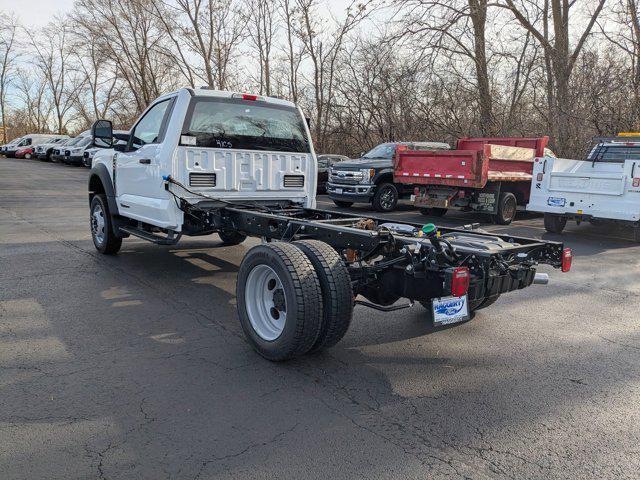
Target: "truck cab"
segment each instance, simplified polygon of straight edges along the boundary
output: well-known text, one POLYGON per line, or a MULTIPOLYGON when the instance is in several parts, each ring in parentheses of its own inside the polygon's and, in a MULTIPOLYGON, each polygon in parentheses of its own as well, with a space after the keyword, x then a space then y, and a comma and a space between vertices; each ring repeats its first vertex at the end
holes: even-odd
POLYGON ((534 165, 530 202, 527 206, 527 210, 544 213, 544 228, 551 233, 561 233, 569 220, 580 222, 602 223, 609 222, 633 228, 635 241, 640 241, 640 134, 594 139, 596 143, 585 160, 555 158, 548 156, 537 158, 534 165))
MULTIPOLYGON (((158 98, 146 109, 131 129, 126 144, 99 150, 93 157, 92 176, 96 191, 104 189, 113 213, 168 231, 179 233, 186 229, 193 233, 199 227, 190 222, 176 201, 174 193, 189 202, 212 202, 211 197, 222 203, 250 204, 256 202, 274 207, 292 204, 311 208, 315 206, 317 164, 304 114, 293 103, 278 99, 237 93, 185 88, 158 98), (174 182, 171 190, 165 187, 165 180, 169 176, 174 182)), ((106 146, 112 146, 113 132, 108 122, 102 121, 107 130, 99 133, 96 143, 104 142, 106 146)))
POLYGON ((448 144, 440 142, 392 142, 380 144, 366 153, 362 154, 360 158, 334 164, 330 171, 327 186, 327 194, 338 207, 348 207, 355 203, 371 203, 375 210, 383 212, 393 211, 397 205, 398 199, 411 194, 413 190, 393 182, 394 158, 398 149, 421 150, 447 150, 451 148, 448 144))

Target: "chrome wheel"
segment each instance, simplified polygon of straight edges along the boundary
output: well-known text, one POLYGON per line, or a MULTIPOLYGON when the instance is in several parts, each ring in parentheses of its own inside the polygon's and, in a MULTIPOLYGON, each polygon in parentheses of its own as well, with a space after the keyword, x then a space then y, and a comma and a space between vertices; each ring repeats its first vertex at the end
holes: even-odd
POLYGON ((267 341, 272 341, 276 339, 282 334, 286 321, 286 300, 284 290, 280 279, 273 269, 266 265, 262 264, 254 267, 247 276, 245 295, 246 310, 251 324, 255 332, 263 339, 267 341))
POLYGON ((94 206, 91 212, 90 220, 91 222, 91 231, 94 238, 98 244, 102 245, 104 242, 106 233, 105 230, 105 218, 103 208, 99 202, 94 205, 94 206))

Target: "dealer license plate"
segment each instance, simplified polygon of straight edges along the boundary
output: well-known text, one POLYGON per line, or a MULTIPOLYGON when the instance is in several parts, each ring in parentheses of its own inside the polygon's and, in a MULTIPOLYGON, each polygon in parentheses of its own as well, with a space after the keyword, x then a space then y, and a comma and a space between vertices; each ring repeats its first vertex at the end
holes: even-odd
POLYGON ((339 188, 336 188, 335 191, 336 194, 341 194, 343 193, 343 189, 339 188))
POLYGON ((467 295, 460 297, 445 297, 433 299, 432 302, 434 325, 446 325, 458 323, 469 319, 469 312, 467 295))

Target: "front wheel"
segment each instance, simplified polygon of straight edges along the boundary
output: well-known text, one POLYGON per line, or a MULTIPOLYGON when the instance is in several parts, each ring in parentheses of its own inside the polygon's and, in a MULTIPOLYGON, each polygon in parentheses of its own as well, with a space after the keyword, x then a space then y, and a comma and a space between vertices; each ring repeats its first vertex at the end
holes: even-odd
POLYGON ((550 233, 561 234, 565 227, 567 222, 567 218, 563 216, 549 213, 544 213, 544 226, 546 231, 550 233))
POLYGON ((277 242, 252 247, 242 261, 238 274, 236 291, 237 307, 241 325, 248 341, 259 354, 271 361, 281 361, 305 354, 313 347, 319 336, 323 317, 322 292, 318 276, 310 260, 301 249, 292 244, 277 242))
POLYGON ((96 249, 103 254, 115 254, 120 250, 122 243, 122 238, 116 236, 113 231, 112 219, 109 211, 107 199, 104 194, 95 194, 91 201, 90 208, 90 223, 93 242, 96 249))
POLYGON ((352 206, 354 202, 344 201, 337 200, 333 200, 334 204, 339 207, 344 208, 348 208, 352 206))
POLYGON ((399 194, 397 188, 391 183, 383 183, 377 187, 372 203, 375 210, 381 212, 389 212, 394 210, 397 205, 399 194))

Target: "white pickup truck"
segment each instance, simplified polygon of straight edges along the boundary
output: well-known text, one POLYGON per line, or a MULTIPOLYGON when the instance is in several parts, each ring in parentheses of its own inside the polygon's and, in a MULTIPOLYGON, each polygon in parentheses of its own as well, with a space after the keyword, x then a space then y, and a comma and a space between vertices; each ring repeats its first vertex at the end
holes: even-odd
POLYGON ((544 224, 547 231, 554 233, 561 233, 569 219, 575 220, 579 223, 583 221, 598 222, 613 222, 633 228, 635 241, 640 241, 640 137, 620 136, 597 139, 597 144, 591 151, 586 160, 575 160, 556 158, 549 156, 535 159, 530 199, 527 210, 544 213, 544 224))
POLYGON ((489 306, 502 294, 547 281, 547 275, 535 273, 539 262, 569 271, 572 252, 560 243, 461 229, 439 228, 431 225, 389 223, 379 219, 315 209, 317 162, 307 124, 300 109, 288 101, 254 95, 185 88, 161 97, 154 101, 131 128, 125 144, 113 145, 114 132, 110 121, 98 119, 92 127, 93 145, 104 148, 95 154, 89 180, 90 226, 94 245, 101 253, 114 254, 120 250, 124 238, 132 235, 159 244, 175 244, 182 236, 217 234, 226 245, 240 244, 248 235, 263 239, 263 243, 248 250, 239 268, 236 294, 240 322, 250 344, 267 359, 277 361, 333 346, 343 337, 349 326, 355 303, 385 312, 411 306, 415 300, 426 307, 435 326, 467 321, 475 310, 489 306), (410 301, 397 304, 402 297, 410 301))

